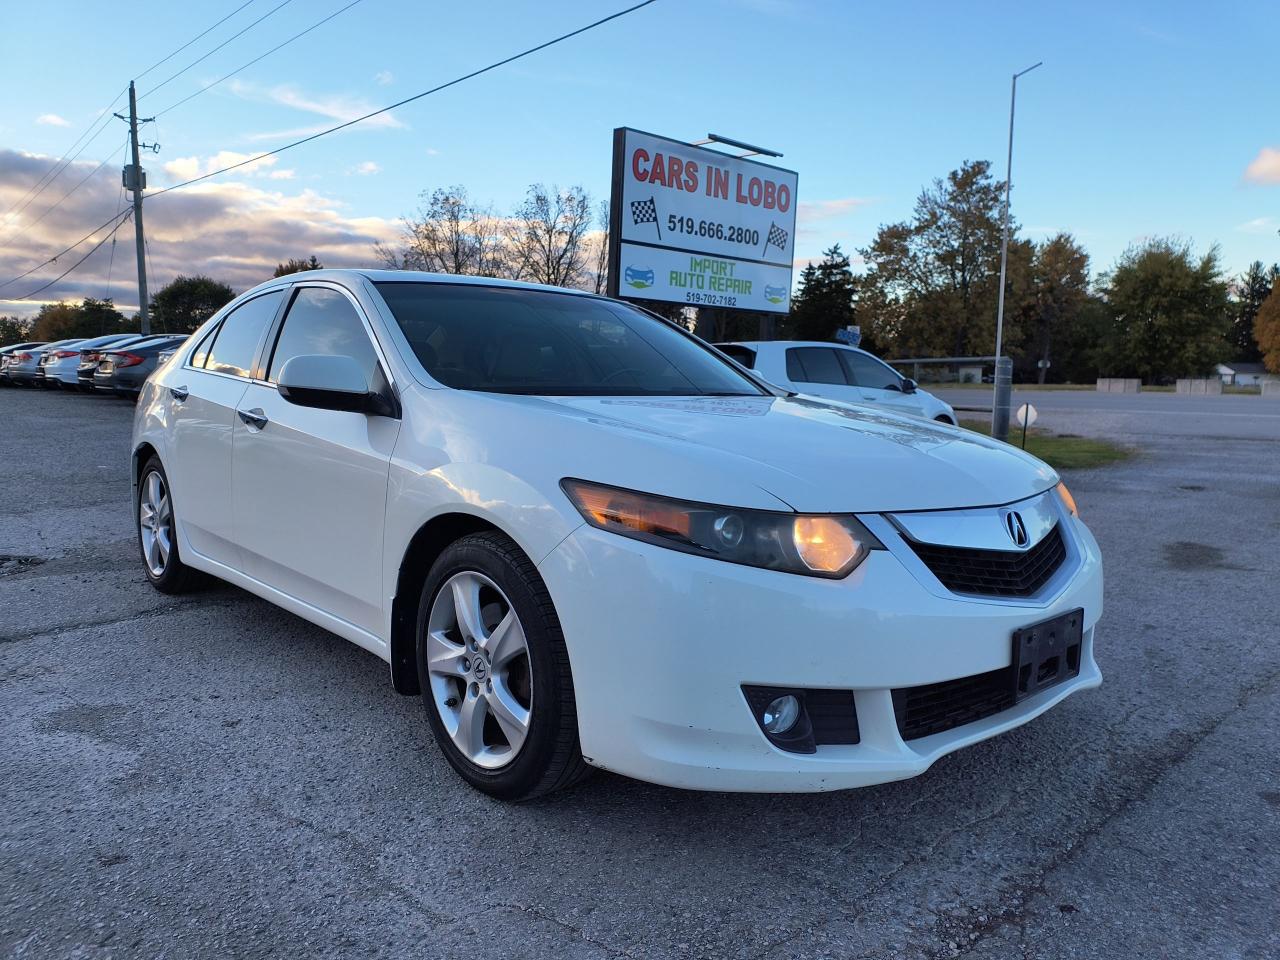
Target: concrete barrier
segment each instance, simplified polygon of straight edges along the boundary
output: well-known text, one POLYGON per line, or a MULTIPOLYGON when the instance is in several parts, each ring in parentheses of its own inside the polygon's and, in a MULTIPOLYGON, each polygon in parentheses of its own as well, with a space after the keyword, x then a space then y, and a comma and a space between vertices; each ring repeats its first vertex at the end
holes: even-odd
POLYGON ((1280 400, 1280 380, 1264 380, 1261 384, 1261 396, 1267 398, 1276 400, 1280 400))
POLYGON ((1141 388, 1141 380, 1136 378, 1098 378, 1096 382, 1096 391, 1110 393, 1139 393, 1141 388))
POLYGON ((1176 393, 1192 395, 1221 395, 1223 382, 1218 378, 1187 378, 1176 380, 1176 393))

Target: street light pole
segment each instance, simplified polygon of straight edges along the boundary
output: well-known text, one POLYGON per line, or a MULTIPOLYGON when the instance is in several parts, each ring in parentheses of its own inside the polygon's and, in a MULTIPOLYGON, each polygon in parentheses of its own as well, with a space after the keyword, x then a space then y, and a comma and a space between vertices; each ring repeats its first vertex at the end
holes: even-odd
POLYGON ((1042 62, 1037 63, 1012 76, 1009 130, 1005 193, 1002 217, 1002 234, 995 357, 995 365, 991 435, 1002 441, 1007 439, 1010 413, 1012 361, 1002 356, 1003 323, 1009 234, 1009 219, 1016 91, 1018 78, 1041 66, 1042 62))

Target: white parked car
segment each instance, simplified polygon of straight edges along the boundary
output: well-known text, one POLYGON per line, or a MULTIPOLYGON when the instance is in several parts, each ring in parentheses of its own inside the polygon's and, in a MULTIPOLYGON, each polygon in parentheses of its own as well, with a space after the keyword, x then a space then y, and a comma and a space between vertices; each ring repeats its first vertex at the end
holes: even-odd
POLYGON ((789 341, 746 341, 716 344, 719 349, 766 380, 789 391, 850 403, 872 403, 887 410, 956 425, 957 421, 954 411, 948 404, 918 387, 914 380, 902 376, 887 364, 866 351, 836 343, 789 341))
POLYGON ((1015 448, 921 419, 787 395, 743 371, 676 325, 621 302, 583 293, 493 280, 403 272, 326 270, 270 280, 225 306, 146 382, 137 408, 132 447, 139 541, 146 575, 160 591, 184 590, 199 570, 243 587, 387 659, 395 690, 423 697, 427 719, 446 758, 470 784, 506 800, 533 797, 572 783, 593 767, 678 787, 746 791, 823 791, 919 775, 942 755, 1026 722, 1074 692, 1102 682, 1092 649, 1103 596, 1100 552, 1055 471, 1015 448))

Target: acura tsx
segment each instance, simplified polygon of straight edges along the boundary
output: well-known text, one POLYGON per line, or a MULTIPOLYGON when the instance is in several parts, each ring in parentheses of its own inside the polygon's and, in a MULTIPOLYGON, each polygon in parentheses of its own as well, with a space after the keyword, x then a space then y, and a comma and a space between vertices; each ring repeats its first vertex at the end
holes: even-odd
POLYGON ((134 514, 145 575, 159 591, 185 591, 206 573, 240 586, 367 649, 389 663, 394 690, 423 698, 427 722, 448 762, 471 785, 505 800, 532 798, 575 783, 593 767, 676 787, 743 791, 825 791, 919 775, 942 755, 1027 722, 1074 692, 1102 682, 1092 648, 1102 604, 1102 558, 1067 489, 1050 467, 1025 453, 959 428, 858 405, 795 395, 767 383, 673 323, 633 306, 587 293, 495 280, 403 272, 325 270, 280 277, 244 293, 212 317, 144 383, 133 429, 134 514))

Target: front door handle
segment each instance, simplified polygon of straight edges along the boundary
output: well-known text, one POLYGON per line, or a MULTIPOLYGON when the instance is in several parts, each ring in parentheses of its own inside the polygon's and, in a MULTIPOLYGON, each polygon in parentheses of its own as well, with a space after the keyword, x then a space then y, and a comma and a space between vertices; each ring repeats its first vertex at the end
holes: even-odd
POLYGON ((268 418, 261 408, 254 408, 250 410, 238 410, 237 412, 240 419, 247 425, 254 427, 259 430, 264 429, 268 422, 268 418))
POLYGON ((173 399, 183 403, 189 396, 189 389, 185 386, 179 386, 177 387, 170 387, 169 391, 173 399))

